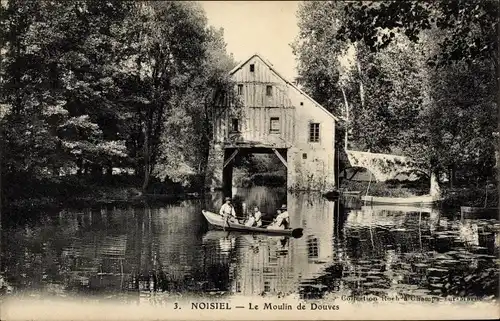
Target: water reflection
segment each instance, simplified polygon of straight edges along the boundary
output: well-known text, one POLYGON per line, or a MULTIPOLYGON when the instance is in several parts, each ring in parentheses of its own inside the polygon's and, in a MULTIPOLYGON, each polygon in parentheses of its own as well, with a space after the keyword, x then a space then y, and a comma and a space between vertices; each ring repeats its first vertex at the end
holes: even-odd
POLYGON ((263 212, 272 213, 284 203, 288 204, 291 226, 305 228, 300 239, 209 230, 201 212, 202 208, 217 209, 221 204, 223 195, 215 194, 202 201, 187 201, 157 208, 141 207, 120 208, 111 206, 81 210, 66 210, 53 214, 45 213, 37 223, 6 227, 2 234, 3 250, 1 288, 10 295, 96 295, 100 298, 119 297, 134 300, 160 293, 212 296, 231 295, 284 297, 292 295, 304 298, 325 298, 338 294, 366 294, 378 296, 395 293, 422 296, 496 296, 498 291, 498 272, 499 224, 497 220, 454 219, 446 216, 436 209, 380 206, 355 206, 353 202, 330 202, 315 194, 292 194, 280 189, 255 188, 232 191, 248 206, 258 204, 263 212))

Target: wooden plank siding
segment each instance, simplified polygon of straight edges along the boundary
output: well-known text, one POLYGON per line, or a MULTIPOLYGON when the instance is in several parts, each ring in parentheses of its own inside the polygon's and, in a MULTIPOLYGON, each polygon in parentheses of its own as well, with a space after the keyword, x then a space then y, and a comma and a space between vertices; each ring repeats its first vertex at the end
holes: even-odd
POLYGON ((274 141, 278 138, 282 139, 288 143, 293 144, 294 133, 293 130, 293 109, 287 110, 286 111, 280 108, 272 107, 261 108, 259 107, 249 107, 247 110, 247 116, 245 119, 248 125, 246 131, 242 130, 243 137, 250 141, 274 141), (270 121, 271 117, 279 117, 280 121, 280 129, 279 133, 270 133, 270 121))
POLYGON ((226 142, 233 141, 235 136, 239 137, 238 141, 251 142, 259 141, 261 144, 270 145, 277 147, 286 147, 292 145, 294 142, 295 107, 289 97, 287 84, 280 78, 259 58, 255 57, 249 62, 233 73, 232 77, 235 84, 234 92, 238 94, 238 85, 242 85, 242 92, 238 97, 243 107, 239 115, 233 114, 232 116, 229 111, 217 118, 215 124, 215 134, 216 142, 226 142), (270 123, 271 117, 278 117, 280 128, 279 133, 270 133, 270 123), (240 131, 239 135, 230 131, 232 118, 239 118, 239 123, 240 131), (272 94, 267 96, 267 86, 272 86, 272 94), (249 67, 253 63, 255 71, 251 72, 249 67))
POLYGON ((243 94, 239 97, 244 106, 255 107, 272 107, 289 108, 293 108, 292 103, 287 94, 287 88, 279 83, 265 82, 266 83, 258 82, 254 82, 246 83, 238 82, 236 86, 235 91, 237 91, 238 84, 243 85, 243 94), (266 96, 266 86, 272 86, 272 96, 266 96))

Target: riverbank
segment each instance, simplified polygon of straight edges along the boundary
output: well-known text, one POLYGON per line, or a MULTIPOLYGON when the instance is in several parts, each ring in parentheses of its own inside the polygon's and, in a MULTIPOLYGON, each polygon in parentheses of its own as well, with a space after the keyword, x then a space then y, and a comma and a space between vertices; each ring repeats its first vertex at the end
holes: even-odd
POLYGON ((84 207, 109 204, 126 205, 161 204, 179 200, 199 198, 201 189, 197 189, 193 187, 186 188, 172 182, 153 182, 147 192, 143 193, 138 187, 140 183, 135 177, 115 177, 101 180, 97 180, 83 177, 69 177, 56 180, 33 180, 27 181, 23 184, 15 185, 15 188, 5 191, 2 200, 2 209, 4 213, 21 210, 29 211, 33 209, 67 207, 84 207))
POLYGON ((137 194, 138 190, 133 188, 113 188, 105 192, 101 190, 97 193, 100 195, 91 194, 84 196, 74 196, 63 199, 54 197, 29 198, 12 201, 4 209, 8 210, 36 208, 61 207, 86 207, 94 205, 103 205, 107 204, 126 205, 155 204, 162 204, 177 200, 194 199, 200 198, 201 193, 193 192, 187 192, 171 194, 137 194))
MULTIPOLYGON (((9 190, 8 201, 2 200, 2 209, 4 213, 13 211, 46 208, 73 207, 84 207, 109 204, 124 205, 164 204, 180 200, 201 198, 203 189, 193 186, 188 188, 169 182, 153 182, 147 193, 142 193, 138 187, 138 183, 133 179, 124 177, 98 182, 86 179, 77 178, 46 182, 27 182, 15 190, 9 190)), ((396 181, 380 182, 343 181, 340 188, 345 191, 359 191, 361 195, 392 197, 410 197, 428 194, 429 189, 428 182, 400 182, 396 181)), ((442 206, 453 208, 462 206, 481 207, 498 207, 499 203, 498 191, 492 186, 488 189, 473 187, 458 187, 454 188, 442 187, 442 206)), ((280 176, 270 172, 264 179, 260 178, 251 182, 252 186, 258 185, 267 186, 268 181, 280 176)), ((285 180, 281 185, 287 184, 285 180)))
MULTIPOLYGON (((385 197, 411 197, 429 194, 429 183, 424 181, 406 182, 391 181, 383 182, 376 182, 346 181, 341 183, 341 189, 347 191, 360 191, 362 195, 367 195, 385 197)), ((441 192, 442 200, 441 205, 444 207, 458 207, 462 206, 481 207, 499 207, 499 198, 497 188, 492 185, 488 189, 473 186, 463 187, 455 187, 441 186, 441 192)))

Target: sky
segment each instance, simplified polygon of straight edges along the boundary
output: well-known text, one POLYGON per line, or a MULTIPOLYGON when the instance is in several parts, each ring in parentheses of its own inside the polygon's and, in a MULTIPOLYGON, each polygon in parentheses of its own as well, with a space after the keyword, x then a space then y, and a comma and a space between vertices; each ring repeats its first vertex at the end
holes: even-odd
POLYGON ((296 62, 290 45, 294 40, 298 33, 296 13, 299 2, 293 1, 202 1, 200 2, 206 13, 210 25, 223 28, 228 52, 233 53, 235 60, 239 62, 248 58, 255 53, 259 53, 271 63, 278 72, 291 81, 296 77, 296 62))

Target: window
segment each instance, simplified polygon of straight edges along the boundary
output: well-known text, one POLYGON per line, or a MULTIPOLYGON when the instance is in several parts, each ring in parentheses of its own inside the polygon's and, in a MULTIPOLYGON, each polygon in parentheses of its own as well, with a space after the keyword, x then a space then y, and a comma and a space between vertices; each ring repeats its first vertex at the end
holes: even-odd
POLYGON ((300 102, 300 106, 303 106, 303 102, 300 102))
POLYGON ((234 132, 239 132, 239 120, 237 118, 233 118, 231 124, 231 131, 234 132))
POLYGON ((302 156, 303 159, 307 159, 307 153, 303 153, 302 156))
POLYGON ((243 86, 242 84, 238 84, 237 90, 237 94, 239 95, 243 95, 243 86))
POLYGON ((250 64, 250 72, 254 72, 255 68, 255 65, 254 64, 250 64))
POLYGON ((312 142, 319 142, 320 136, 320 124, 318 123, 310 123, 309 126, 309 141, 312 142))
POLYGON ((279 117, 271 117, 270 120, 270 133, 279 133, 280 131, 280 126, 279 117))
POLYGON ((272 87, 271 85, 267 85, 266 88, 266 96, 272 96, 272 87))

